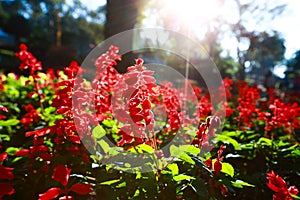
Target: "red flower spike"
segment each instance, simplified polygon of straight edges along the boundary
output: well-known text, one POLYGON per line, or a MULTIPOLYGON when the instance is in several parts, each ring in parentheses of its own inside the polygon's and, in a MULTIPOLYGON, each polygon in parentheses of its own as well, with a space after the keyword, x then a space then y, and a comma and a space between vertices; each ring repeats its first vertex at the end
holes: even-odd
POLYGON ((6 195, 11 195, 15 193, 15 191, 12 185, 12 184, 1 183, 0 181, 0 198, 1 200, 3 196, 6 195))
POLYGON ((20 121, 24 126, 26 128, 33 123, 39 121, 40 119, 40 117, 38 113, 34 107, 30 104, 28 104, 25 106, 25 110, 27 113, 25 115, 20 121))
POLYGON ((0 154, 0 162, 4 161, 7 157, 9 155, 5 152, 4 152, 0 154))
POLYGON ((298 189, 294 186, 288 187, 285 181, 280 176, 275 174, 274 171, 270 171, 272 172, 267 173, 267 178, 269 182, 267 184, 268 187, 276 193, 273 196, 273 200, 291 200, 293 199, 291 195, 297 195, 298 193, 298 189))
POLYGON ((40 136, 44 136, 51 133, 55 127, 54 126, 52 127, 47 127, 43 128, 33 131, 26 132, 25 136, 28 137, 32 136, 30 135, 40 136))
POLYGON ((54 168, 54 173, 53 171, 52 179, 53 179, 59 182, 65 187, 67 186, 71 171, 71 169, 69 169, 64 165, 58 165, 58 166, 54 168))
POLYGON ((299 191, 298 190, 296 186, 292 186, 288 188, 288 192, 293 195, 297 195, 299 191))
POLYGON ((269 172, 271 173, 267 173, 267 178, 269 181, 269 183, 267 185, 269 188, 275 192, 279 192, 283 189, 287 189, 287 187, 286 183, 280 176, 275 174, 274 171, 269 172))
POLYGON ((0 179, 9 180, 15 179, 14 178, 14 176, 12 172, 13 168, 4 167, 3 165, 0 165, 0 179))
POLYGON ((48 200, 53 199, 57 197, 61 194, 62 190, 60 188, 56 188, 56 187, 54 188, 50 188, 49 190, 42 194, 39 194, 39 199, 37 200, 48 200))
POLYGON ((90 193, 91 191, 92 193, 92 186, 87 184, 75 184, 69 189, 72 191, 78 194, 85 195, 90 193))
POLYGON ((22 51, 27 51, 27 47, 26 44, 22 43, 19 45, 19 49, 22 51))
POLYGON ((21 62, 19 67, 21 71, 22 70, 29 69, 30 71, 30 75, 34 75, 36 71, 41 70, 42 70, 42 66, 41 62, 38 62, 36 58, 29 52, 27 50, 27 46, 24 44, 20 44, 19 48, 20 50, 19 52, 15 53, 15 56, 19 58, 21 62))
POLYGON ((143 59, 139 58, 137 59, 136 60, 136 65, 143 65, 144 62, 143 59))

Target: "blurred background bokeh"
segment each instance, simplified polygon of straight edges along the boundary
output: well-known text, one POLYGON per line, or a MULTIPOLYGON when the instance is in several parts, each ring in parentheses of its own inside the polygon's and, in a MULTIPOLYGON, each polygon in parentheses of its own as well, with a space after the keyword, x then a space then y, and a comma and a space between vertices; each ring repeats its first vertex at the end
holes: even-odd
MULTIPOLYGON (((297 10, 298 1, 286 0, 215 0, 208 1, 197 0, 78 0, 0 0, 0 71, 7 73, 12 72, 20 73, 18 69, 18 59, 13 56, 20 43, 26 43, 33 54, 43 63, 44 69, 51 68, 60 69, 68 65, 70 61, 75 60, 81 63, 89 52, 102 41, 120 32, 134 28, 153 27, 159 27, 179 32, 202 44, 211 58, 215 62, 224 78, 229 77, 235 80, 245 80, 250 83, 258 83, 266 89, 272 87, 296 97, 300 91, 300 42, 297 38, 300 34, 300 15, 297 10)), ((166 64, 177 67, 180 71, 186 66, 184 62, 162 53, 149 50, 145 52, 133 52, 125 58, 131 58, 139 56, 143 57, 145 61, 166 64)), ((161 42, 158 38, 154 41, 151 37, 143 36, 144 40, 148 42, 161 42)), ((137 41, 132 37, 132 46, 144 41, 137 41)), ((123 59, 128 61, 123 66, 133 63, 130 59, 123 59)), ((167 36, 163 40, 173 41, 167 36)), ((192 55, 191 59, 197 59, 197 55, 192 55)), ((120 66, 119 70, 124 72, 124 67, 120 66)))

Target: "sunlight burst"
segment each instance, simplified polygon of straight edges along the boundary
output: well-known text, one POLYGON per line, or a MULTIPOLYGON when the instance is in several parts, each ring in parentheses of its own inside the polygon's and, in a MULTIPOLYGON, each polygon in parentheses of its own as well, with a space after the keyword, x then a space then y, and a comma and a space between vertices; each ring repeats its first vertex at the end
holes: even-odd
POLYGON ((182 21, 182 23, 189 24, 197 23, 201 22, 208 23, 220 15, 221 11, 220 1, 214 0, 207 1, 201 0, 175 0, 169 1, 171 0, 165 0, 164 3, 166 7, 171 12, 176 16, 177 16, 178 20, 182 21))

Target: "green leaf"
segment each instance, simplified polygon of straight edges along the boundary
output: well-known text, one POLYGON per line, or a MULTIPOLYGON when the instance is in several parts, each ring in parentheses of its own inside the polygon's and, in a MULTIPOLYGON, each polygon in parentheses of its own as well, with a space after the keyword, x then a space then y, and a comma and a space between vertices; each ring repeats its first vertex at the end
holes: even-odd
POLYGON ((255 145, 251 143, 249 143, 241 145, 241 148, 247 150, 252 150, 255 146, 255 145))
POLYGON ((55 112, 56 110, 56 108, 51 106, 44 109, 44 115, 49 115, 55 112))
POLYGON ((146 144, 141 144, 137 146, 137 148, 139 151, 139 153, 143 153, 144 152, 149 153, 153 154, 151 153, 154 153, 154 149, 150 146, 146 144))
POLYGON ((120 181, 120 179, 117 179, 113 180, 105 181, 101 183, 99 184, 101 185, 111 185, 120 181))
POLYGON ((106 133, 105 129, 100 125, 96 126, 92 131, 92 135, 95 137, 93 138, 99 139, 103 137, 106 133))
POLYGON ((173 177, 173 178, 175 181, 190 180, 195 180, 195 178, 191 176, 182 174, 180 174, 178 175, 173 177))
POLYGON ((103 139, 99 141, 98 142, 98 143, 106 154, 107 154, 110 149, 110 147, 108 143, 104 140, 103 139))
POLYGON ((0 134, 0 137, 2 141, 10 141, 10 136, 5 134, 0 134))
POLYGON ((119 129, 116 125, 114 125, 111 130, 111 132, 115 134, 118 133, 119 129))
POLYGON ((258 144, 270 146, 272 146, 272 140, 267 138, 262 137, 258 140, 258 144))
MULTIPOLYGON (((283 153, 285 151, 288 151, 293 150, 299 146, 298 142, 297 144, 294 145, 284 149, 282 149, 283 153)), ((290 144, 289 142, 288 144, 290 144)))
POLYGON ((167 168, 171 170, 172 174, 172 176, 174 176, 178 175, 179 171, 178 165, 176 163, 172 163, 168 165, 167 168))
POLYGON ((241 150, 241 147, 239 143, 234 139, 228 136, 224 135, 217 135, 214 139, 215 142, 220 142, 232 144, 235 150, 241 150))
POLYGON ((15 155, 15 154, 19 149, 20 148, 12 147, 8 147, 6 150, 7 153, 12 156, 15 155))
POLYGON ((300 197, 295 195, 289 194, 293 197, 292 198, 296 199, 300 199, 300 197))
POLYGON ((142 176, 141 172, 137 171, 136 174, 136 179, 141 179, 142 177, 142 176))
POLYGON ((125 181, 121 183, 116 186, 116 188, 121 188, 126 186, 126 182, 125 181))
POLYGON ((289 153, 289 156, 298 157, 300 156, 300 150, 298 149, 296 149, 292 151, 290 155, 289 153))
POLYGON ((225 173, 231 176, 232 178, 234 175, 234 169, 232 165, 228 163, 222 162, 222 167, 221 172, 225 173))
POLYGON ((103 120, 102 123, 104 125, 107 127, 112 128, 116 123, 114 120, 110 119, 105 119, 107 120, 103 120))
POLYGON ((179 157, 181 153, 182 154, 183 153, 180 148, 173 145, 172 146, 171 144, 170 149, 171 156, 175 157, 179 157))
POLYGON ((122 153, 122 148, 118 147, 109 147, 108 154, 111 156, 115 156, 119 154, 121 151, 122 153))
POLYGON ((191 158, 190 156, 189 156, 184 152, 180 148, 173 145, 172 146, 171 144, 170 149, 171 156, 176 157, 182 160, 191 164, 195 164, 195 163, 191 158))
POLYGON ((11 119, 7 120, 1 120, 0 122, 0 126, 13 126, 19 124, 20 121, 17 119, 11 119))
POLYGON ((243 188, 244 186, 249 187, 256 187, 253 185, 248 183, 241 180, 236 180, 235 182, 231 181, 232 185, 233 186, 239 188, 243 188))
POLYGON ((192 154, 197 155, 200 153, 200 148, 196 147, 192 145, 183 145, 179 147, 180 149, 184 151, 192 154))
POLYGON ((17 157, 13 159, 12 162, 13 163, 14 163, 24 158, 22 157, 17 157))
POLYGON ((239 137, 239 135, 243 132, 241 131, 224 131, 220 134, 223 135, 230 137, 239 137))
POLYGON ((179 158, 184 161, 194 165, 195 163, 191 158, 191 157, 186 154, 187 153, 182 153, 179 158))
POLYGON ((140 193, 139 189, 138 188, 135 192, 134 196, 132 197, 138 197, 140 193))

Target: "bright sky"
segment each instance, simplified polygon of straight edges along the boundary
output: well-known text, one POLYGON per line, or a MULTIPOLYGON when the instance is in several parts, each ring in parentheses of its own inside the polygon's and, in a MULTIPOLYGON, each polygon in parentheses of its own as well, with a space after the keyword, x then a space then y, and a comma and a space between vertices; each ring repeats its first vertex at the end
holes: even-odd
POLYGON ((289 58, 298 50, 300 50, 300 38, 299 40, 300 34, 300 14, 299 10, 300 6, 300 1, 296 0, 286 0, 288 6, 287 6, 286 10, 282 15, 281 17, 277 17, 275 21, 274 19, 270 25, 274 30, 278 30, 282 34, 283 38, 285 38, 286 53, 286 57, 289 58))
MULTIPOLYGON (((285 55, 287 59, 291 58, 294 52, 300 49, 300 14, 299 10, 300 6, 300 1, 296 0, 270 0, 270 1, 278 4, 279 2, 286 3, 287 5, 286 9, 281 15, 270 22, 260 27, 256 27, 252 24, 247 25, 249 29, 254 29, 262 31, 268 29, 272 29, 276 30, 282 34, 283 38, 285 38, 286 53, 285 55)), ((97 7, 105 4, 107 0, 82 0, 80 1, 90 9, 96 9, 97 7)), ((226 49, 226 45, 230 50, 230 46, 232 46, 232 41, 224 41, 223 45, 226 49)), ((67 0, 67 2, 72 2, 72 0, 67 0)), ((188 3, 184 0, 185 4, 188 3)), ((173 0, 169 2, 174 2, 173 0)))

